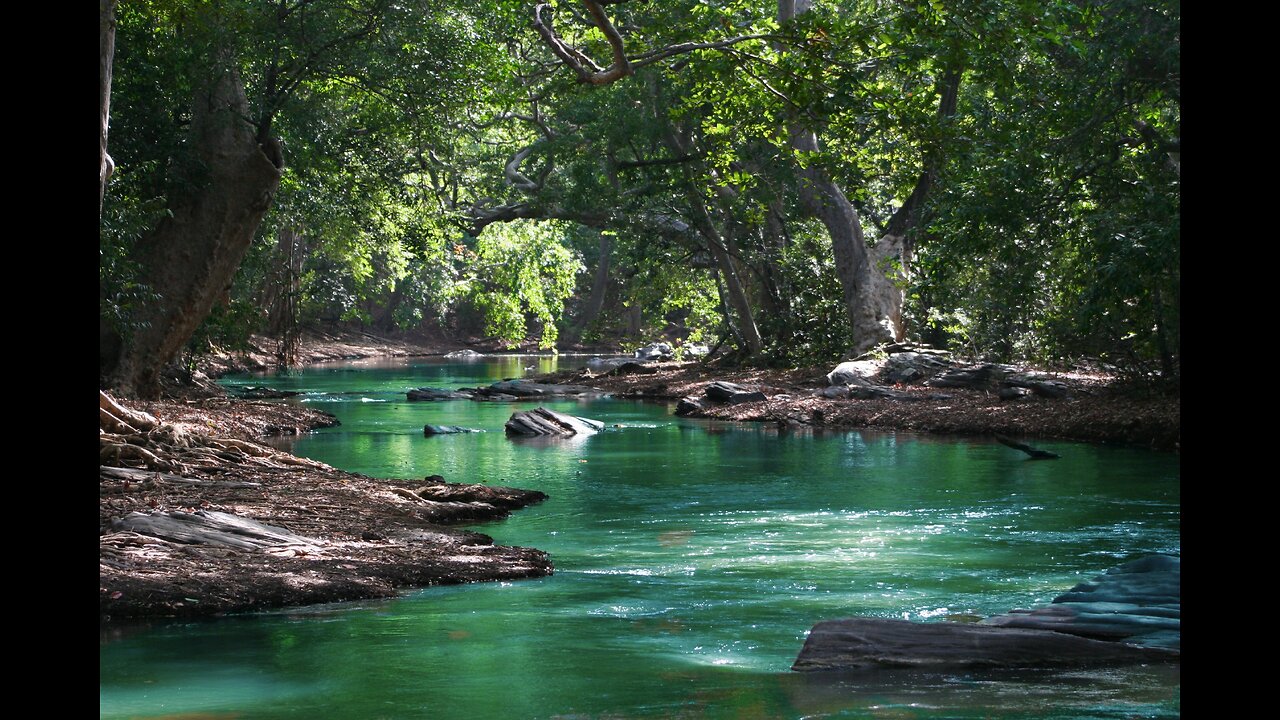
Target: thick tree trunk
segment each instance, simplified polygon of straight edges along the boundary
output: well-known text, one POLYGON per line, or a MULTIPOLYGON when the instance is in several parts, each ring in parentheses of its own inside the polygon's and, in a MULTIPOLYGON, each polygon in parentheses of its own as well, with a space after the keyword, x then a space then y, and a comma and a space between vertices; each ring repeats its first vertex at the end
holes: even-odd
POLYGON ((114 164, 107 152, 110 100, 116 25, 115 8, 117 0, 100 0, 100 210, 100 221, 105 192, 106 183, 114 168, 114 164))
POLYGON ((137 328, 124 344, 108 380, 124 392, 147 396, 157 395, 160 372, 176 355, 228 289, 264 215, 271 206, 281 175, 281 167, 270 159, 255 139, 255 128, 244 119, 250 116, 243 83, 229 61, 224 63, 197 93, 188 140, 194 156, 187 161, 187 177, 179 178, 169 202, 170 215, 136 245, 133 256, 143 269, 148 283, 160 299, 140 309, 137 328))
MULTIPOLYGON (((856 356, 877 345, 895 339, 892 323, 882 310, 893 302, 886 294, 901 293, 892 282, 876 282, 873 278, 874 270, 865 241, 859 216, 842 190, 822 167, 812 166, 802 170, 799 191, 804 207, 824 224, 831 238, 836 272, 842 288, 842 298, 852 331, 851 354, 856 356)), ((811 9, 810 0, 778 0, 778 23, 785 23, 811 9)), ((790 130, 792 148, 800 151, 813 152, 818 151, 818 139, 813 131, 794 126, 790 130)))
POLYGON ((612 235, 602 232, 599 235, 599 259, 597 264, 592 286, 587 300, 569 331, 567 340, 571 343, 579 342, 584 332, 598 317, 603 308, 610 275, 613 244, 612 235))
MULTIPOLYGON (((893 304, 891 295, 902 292, 883 277, 877 282, 858 214, 841 189, 822 168, 814 166, 802 170, 799 192, 804 206, 823 223, 831 239, 836 272, 842 288, 842 298, 852 333, 850 352, 854 357, 881 343, 892 341, 895 334, 885 309, 893 304)), ((796 150, 813 152, 819 150, 816 136, 812 131, 792 129, 792 145, 796 150)))

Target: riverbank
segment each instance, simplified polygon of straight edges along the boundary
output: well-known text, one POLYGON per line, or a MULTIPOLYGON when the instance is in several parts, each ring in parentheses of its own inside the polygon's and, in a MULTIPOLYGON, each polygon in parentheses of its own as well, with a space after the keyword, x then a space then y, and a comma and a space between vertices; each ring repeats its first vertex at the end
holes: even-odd
POLYGON ((1137 445, 1165 451, 1180 451, 1180 397, 1142 395, 1119 387, 1114 378, 1100 374, 1056 373, 1049 375, 1063 396, 1046 398, 1031 392, 1010 401, 992 389, 942 388, 903 383, 886 388, 894 397, 857 398, 846 391, 827 398, 829 368, 773 369, 743 369, 708 367, 696 362, 651 364, 644 373, 599 373, 588 369, 558 372, 536 379, 545 382, 591 385, 619 397, 672 402, 688 397, 703 397, 706 386, 717 379, 761 391, 768 399, 726 404, 706 403, 689 416, 732 421, 765 422, 792 429, 837 430, 876 429, 964 435, 1001 435, 1137 445))
POLYGON ((438 475, 415 481, 374 479, 276 450, 260 442, 264 434, 291 434, 337 423, 332 415, 287 404, 211 398, 114 404, 109 397, 100 400, 100 623, 107 624, 155 618, 194 617, 336 601, 389 597, 412 587, 546 576, 553 572, 549 556, 536 549, 495 545, 489 536, 448 526, 500 519, 515 509, 546 499, 541 492, 444 482, 438 475))
MULTIPOLYGON (((486 485, 450 485, 436 475, 426 480, 381 480, 353 474, 274 450, 260 441, 267 436, 300 434, 338 422, 333 416, 294 404, 229 398, 210 382, 204 391, 160 401, 124 401, 125 407, 154 416, 150 427, 103 427, 100 436, 100 615, 103 623, 145 618, 203 616, 323 602, 392 596, 406 587, 538 576, 553 572, 548 556, 534 549, 496 546, 488 536, 447 527, 499 518, 540 498, 536 493, 498 490, 486 485), (124 521, 132 513, 207 520, 220 512, 252 519, 296 534, 300 539, 262 552, 213 543, 194 544, 129 528, 124 521)), ((772 423, 782 430, 869 429, 1118 442, 1177 451, 1180 443, 1179 399, 1144 397, 1119 391, 1110 378, 1094 375, 1054 375, 1065 397, 1024 396, 1010 402, 984 390, 898 385, 893 398, 824 397, 827 369, 730 369, 667 361, 635 374, 603 374, 586 370, 564 371, 543 379, 595 386, 618 396, 667 402, 700 395, 712 380, 725 380, 763 391, 766 399, 734 404, 707 404, 695 415, 715 419, 772 423)), ((342 333, 306 335, 301 356, 309 362, 389 356, 439 355, 459 347, 342 333)), ((270 368, 274 363, 260 342, 259 352, 241 353, 206 362, 208 374, 270 368)))

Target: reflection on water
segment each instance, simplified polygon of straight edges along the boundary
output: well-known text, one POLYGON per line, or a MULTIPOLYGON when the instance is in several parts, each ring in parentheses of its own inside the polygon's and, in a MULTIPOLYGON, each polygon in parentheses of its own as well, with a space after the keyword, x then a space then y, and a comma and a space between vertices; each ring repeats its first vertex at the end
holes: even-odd
POLYGON ((576 443, 514 443, 501 432, 507 416, 534 403, 406 402, 404 392, 418 386, 465 387, 521 375, 530 358, 466 364, 418 360, 308 369, 287 376, 230 381, 300 390, 344 423, 294 440, 296 452, 374 476, 419 477, 438 473, 451 480, 502 483, 544 490, 550 500, 480 529, 500 542, 535 546, 551 552, 557 574, 537 580, 415 590, 398 599, 299 609, 203 623, 163 625, 102 637, 100 686, 102 718, 148 717, 185 713, 236 713, 255 718, 376 718, 1177 717, 1180 686, 1177 667, 1129 668, 1074 673, 934 674, 925 673, 801 674, 788 672, 809 628, 819 620, 862 614, 934 622, 983 616, 1042 603, 1085 578, 1135 555, 1181 551, 1178 458, 1131 449, 1044 442, 1062 461, 1030 463, 1017 451, 979 439, 935 439, 902 433, 777 433, 776 428, 681 420, 662 406, 607 399, 546 403, 554 409, 607 422, 606 431, 576 443), (484 433, 423 438, 426 423, 484 428, 484 433))

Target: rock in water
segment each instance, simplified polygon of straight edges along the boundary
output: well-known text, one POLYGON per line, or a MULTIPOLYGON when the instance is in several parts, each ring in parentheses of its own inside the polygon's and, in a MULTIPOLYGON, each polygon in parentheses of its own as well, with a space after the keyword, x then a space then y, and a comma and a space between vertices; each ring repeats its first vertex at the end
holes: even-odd
POLYGON ((586 395, 603 394, 599 389, 583 385, 541 383, 522 380, 506 380, 493 383, 486 388, 477 388, 473 391, 475 395, 482 397, 505 396, 523 398, 552 397, 573 397, 586 395))
POLYGON ((431 425, 429 424, 424 426, 424 436, 428 436, 447 434, 457 434, 476 433, 483 432, 483 430, 469 428, 460 426, 440 425, 431 425))
POLYGON ((695 396, 687 396, 680 399, 674 412, 675 415, 683 417, 693 416, 694 417, 700 416, 706 411, 700 399, 695 396))
POLYGON ((1156 554, 1126 563, 1075 587, 1054 599, 1051 604, 1031 610, 1017 610, 982 620, 980 624, 917 623, 879 618, 851 618, 815 624, 792 670, 858 669, 874 667, 1068 667, 1149 662, 1178 662, 1180 657, 1180 558, 1156 554))
POLYGON ((471 399, 471 394, 435 388, 427 387, 421 387, 407 392, 407 399, 411 401, 437 401, 457 399, 471 399))
POLYGON ((1177 651, 1096 640, 1044 630, 1003 628, 969 623, 922 623, 882 618, 860 617, 818 623, 811 631, 792 669, 799 671, 830 670, 850 670, 893 667, 930 668, 983 668, 1070 667, 1176 661, 1180 657, 1177 651))
POLYGON ((532 410, 515 412, 505 424, 507 435, 536 436, 564 436, 591 435, 603 429, 604 424, 599 421, 562 414, 543 407, 539 407, 532 410))

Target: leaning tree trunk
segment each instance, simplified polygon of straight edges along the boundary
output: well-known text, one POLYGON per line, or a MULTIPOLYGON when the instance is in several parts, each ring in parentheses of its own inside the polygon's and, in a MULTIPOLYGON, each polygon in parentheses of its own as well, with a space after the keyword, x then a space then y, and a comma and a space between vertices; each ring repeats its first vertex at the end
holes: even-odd
MULTIPOLYGON (((867 248, 859 216, 842 190, 821 167, 811 166, 801 173, 800 196, 805 207, 823 223, 831 239, 836 272, 842 288, 842 298, 852 333, 851 354, 856 356, 881 343, 893 340, 895 335, 892 322, 884 311, 895 304, 893 296, 902 292, 895 284, 881 277, 878 282, 873 276, 876 270, 867 248)), ((811 131, 799 130, 792 133, 792 147, 803 152, 818 150, 816 135, 811 131)))
MULTIPOLYGON (((823 223, 831 238, 836 272, 842 288, 842 298, 852 331, 851 353, 856 356, 883 342, 891 341, 895 335, 890 319, 883 313, 885 308, 893 305, 893 299, 885 296, 902 292, 893 283, 873 280, 875 269, 868 252, 859 216, 843 191, 822 167, 812 166, 802 171, 799 191, 801 200, 806 209, 823 223)), ((793 125, 790 131, 792 147, 799 151, 815 153, 818 149, 818 139, 813 131, 793 125)), ((781 25, 811 9, 811 0, 778 0, 778 20, 781 25)))
POLYGON ((105 192, 106 183, 114 168, 114 164, 107 152, 109 113, 116 25, 115 8, 117 0, 100 0, 100 210, 100 221, 105 192))
POLYGON ((757 356, 763 351, 763 340, 759 332, 750 302, 733 259, 726 248, 724 237, 718 232, 699 194, 691 186, 687 193, 693 217, 693 225, 703 237, 724 282, 726 299, 737 317, 737 323, 729 325, 736 328, 749 356, 757 356))
POLYGON ((197 169, 178 181, 179 188, 170 195, 170 215, 136 245, 133 255, 158 299, 140 309, 137 326, 122 348, 108 380, 123 392, 146 396, 158 395, 160 371, 171 361, 226 292, 272 201, 280 180, 282 161, 270 159, 255 139, 255 128, 246 121, 250 114, 242 80, 228 61, 197 92, 188 139, 194 155, 187 164, 197 169))

